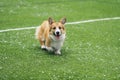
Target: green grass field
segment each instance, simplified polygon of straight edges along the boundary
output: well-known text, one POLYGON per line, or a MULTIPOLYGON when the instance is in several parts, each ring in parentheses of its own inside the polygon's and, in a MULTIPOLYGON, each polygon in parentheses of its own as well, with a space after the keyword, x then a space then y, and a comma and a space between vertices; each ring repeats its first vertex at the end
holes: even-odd
MULTIPOLYGON (((62 48, 62 56, 57 56, 51 53, 41 50, 39 43, 35 38, 34 33, 35 33, 35 29, 15 31, 3 32, 0 33, 0 80, 120 80, 120 19, 116 20, 100 21, 97 22, 87 23, 80 24, 66 25, 67 32, 67 36, 63 47, 62 48)), ((104 18, 120 17, 120 0, 0 0, 0 30, 10 29, 17 28, 21 28, 40 25, 42 21, 48 19, 48 17, 53 17, 57 22, 60 18, 65 17, 67 18, 67 22, 83 21, 84 20, 104 18)))

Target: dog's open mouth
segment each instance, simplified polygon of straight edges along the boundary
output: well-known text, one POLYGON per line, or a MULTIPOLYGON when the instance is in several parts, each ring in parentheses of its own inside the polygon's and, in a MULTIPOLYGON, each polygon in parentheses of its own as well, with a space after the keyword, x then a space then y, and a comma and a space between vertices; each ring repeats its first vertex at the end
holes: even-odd
POLYGON ((60 37, 60 35, 55 35, 55 36, 58 40, 60 37))
POLYGON ((56 38, 59 39, 60 38, 60 34, 57 34, 53 33, 56 38))

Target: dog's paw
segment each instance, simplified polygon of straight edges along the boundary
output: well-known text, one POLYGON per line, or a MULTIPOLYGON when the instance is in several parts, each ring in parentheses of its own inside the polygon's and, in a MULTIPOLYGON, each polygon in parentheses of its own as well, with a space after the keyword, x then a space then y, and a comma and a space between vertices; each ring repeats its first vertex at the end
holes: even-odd
POLYGON ((57 55, 61 55, 61 53, 58 49, 58 51, 55 51, 56 56, 57 55))
POLYGON ((54 51, 52 47, 46 47, 47 50, 52 52, 53 51, 54 51))
POLYGON ((42 50, 46 50, 46 46, 44 45, 42 45, 41 48, 42 50))

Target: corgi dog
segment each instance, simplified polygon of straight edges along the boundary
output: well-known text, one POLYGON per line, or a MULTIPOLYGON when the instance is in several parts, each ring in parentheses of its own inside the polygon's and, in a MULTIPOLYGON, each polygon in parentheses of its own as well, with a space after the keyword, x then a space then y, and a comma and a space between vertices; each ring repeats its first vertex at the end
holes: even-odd
POLYGON ((54 52, 56 54, 60 55, 61 54, 61 50, 60 52, 62 45, 63 47, 63 45, 65 38, 66 33, 64 24, 66 23, 66 18, 62 18, 59 22, 55 22, 51 17, 49 18, 47 18, 49 19, 45 21, 40 25, 42 26, 37 27, 36 32, 36 37, 39 41, 41 46, 41 49, 45 49, 45 50, 54 52))

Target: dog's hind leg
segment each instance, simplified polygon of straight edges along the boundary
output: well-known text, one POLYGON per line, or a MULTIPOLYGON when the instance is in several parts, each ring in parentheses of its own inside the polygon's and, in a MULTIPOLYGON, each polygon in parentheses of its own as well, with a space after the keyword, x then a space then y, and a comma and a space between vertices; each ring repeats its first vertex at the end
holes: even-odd
POLYGON ((49 38, 47 36, 45 44, 46 45, 46 49, 49 51, 54 51, 50 44, 51 42, 49 38))
POLYGON ((45 39, 42 37, 40 37, 39 41, 41 45, 41 49, 46 49, 45 43, 45 39))
POLYGON ((40 43, 41 47, 41 49, 46 49, 45 44, 45 40, 43 36, 43 32, 40 28, 42 27, 37 27, 36 30, 36 34, 35 32, 36 39, 38 39, 40 43))

